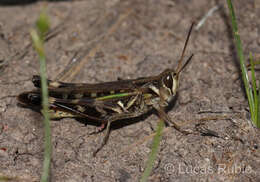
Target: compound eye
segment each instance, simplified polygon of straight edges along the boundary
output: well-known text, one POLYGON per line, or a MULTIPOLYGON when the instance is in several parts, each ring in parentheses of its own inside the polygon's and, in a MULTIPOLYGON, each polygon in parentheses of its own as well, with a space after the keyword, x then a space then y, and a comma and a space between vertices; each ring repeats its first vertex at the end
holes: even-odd
POLYGON ((39 94, 35 94, 31 93, 33 94, 28 94, 28 98, 31 103, 33 104, 37 104, 41 103, 41 98, 39 94))
POLYGON ((170 89, 172 89, 173 85, 173 79, 171 75, 167 75, 167 76, 163 78, 163 82, 166 87, 170 89))

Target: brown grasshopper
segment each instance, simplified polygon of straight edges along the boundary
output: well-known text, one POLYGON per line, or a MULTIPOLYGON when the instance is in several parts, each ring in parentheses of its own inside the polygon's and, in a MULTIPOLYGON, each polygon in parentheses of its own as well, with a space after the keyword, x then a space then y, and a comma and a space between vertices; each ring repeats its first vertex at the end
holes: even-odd
MULTIPOLYGON (((106 125, 106 129, 105 136, 101 145, 94 153, 94 156, 106 143, 109 136, 111 123, 117 120, 132 118, 142 115, 153 109, 157 111, 160 117, 167 123, 172 123, 176 129, 180 130, 180 127, 171 120, 166 113, 165 109, 173 99, 175 97, 178 87, 179 76, 181 72, 186 66, 192 58, 192 54, 183 66, 182 63, 193 25, 192 24, 185 42, 181 57, 176 70, 172 69, 167 69, 160 73, 159 75, 134 79, 122 80, 94 84, 82 83, 67 83, 48 80, 49 104, 51 117, 55 119, 67 117, 78 117, 97 122, 103 127, 106 125)), ((18 97, 18 101, 25 106, 30 106, 33 108, 41 108, 40 76, 33 76, 32 81, 34 85, 37 89, 32 91, 21 93, 18 97)))

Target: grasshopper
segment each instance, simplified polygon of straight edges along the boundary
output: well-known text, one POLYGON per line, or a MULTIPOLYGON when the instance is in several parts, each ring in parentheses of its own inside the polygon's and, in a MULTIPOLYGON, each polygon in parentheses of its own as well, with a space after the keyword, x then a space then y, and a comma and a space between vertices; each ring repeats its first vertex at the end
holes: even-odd
MULTIPOLYGON (((111 123, 118 120, 138 117, 153 109, 155 109, 160 117, 168 124, 171 123, 179 131, 180 127, 170 119, 166 113, 165 109, 175 97, 177 92, 178 86, 179 76, 181 72, 192 59, 193 53, 183 66, 182 63, 193 25, 193 23, 189 30, 179 62, 176 70, 172 69, 167 69, 158 75, 154 76, 108 82, 94 84, 84 83, 67 83, 48 80, 49 104, 51 118, 56 119, 68 117, 79 118, 84 118, 99 123, 103 129, 106 127, 105 135, 100 147, 94 152, 94 156, 106 143, 109 136, 111 123)), ((40 76, 33 76, 32 81, 36 89, 32 91, 21 93, 18 97, 18 101, 23 105, 31 107, 35 109, 40 109, 41 105, 40 76)))

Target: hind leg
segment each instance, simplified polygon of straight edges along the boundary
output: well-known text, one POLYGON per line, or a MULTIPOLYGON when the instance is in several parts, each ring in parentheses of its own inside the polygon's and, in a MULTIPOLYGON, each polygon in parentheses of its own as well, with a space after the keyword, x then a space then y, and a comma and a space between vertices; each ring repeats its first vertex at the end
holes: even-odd
POLYGON ((106 128, 105 135, 101 144, 93 154, 94 158, 98 152, 105 146, 108 140, 110 132, 111 121, 108 121, 106 128))

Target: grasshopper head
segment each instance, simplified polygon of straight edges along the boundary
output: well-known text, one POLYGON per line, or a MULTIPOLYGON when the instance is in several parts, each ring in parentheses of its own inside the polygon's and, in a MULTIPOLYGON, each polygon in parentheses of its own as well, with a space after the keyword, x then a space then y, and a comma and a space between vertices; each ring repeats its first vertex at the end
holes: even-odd
POLYGON ((170 71, 161 78, 159 91, 160 95, 160 105, 163 107, 167 106, 172 100, 176 94, 177 93, 178 83, 178 75, 172 71, 170 71))
POLYGON ((176 71, 175 71, 172 69, 165 70, 161 75, 160 86, 159 90, 160 100, 160 106, 163 107, 168 106, 168 105, 172 100, 175 96, 177 92, 178 86, 179 75, 184 68, 185 68, 192 58, 193 57, 193 53, 186 62, 182 66, 182 60, 183 62, 184 55, 189 39, 192 30, 193 24, 193 22, 190 28, 188 35, 185 42, 181 57, 178 64, 176 71))

